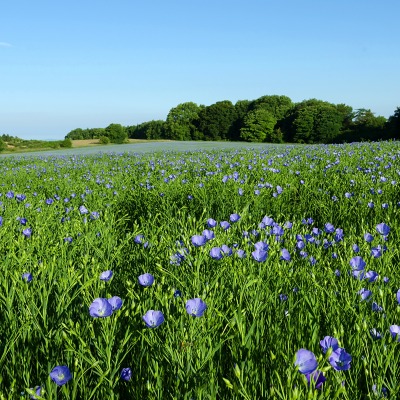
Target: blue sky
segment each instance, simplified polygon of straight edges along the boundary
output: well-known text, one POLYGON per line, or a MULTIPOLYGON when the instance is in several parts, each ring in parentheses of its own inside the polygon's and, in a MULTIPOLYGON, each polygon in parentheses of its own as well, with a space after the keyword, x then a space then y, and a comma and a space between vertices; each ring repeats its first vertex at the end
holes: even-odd
POLYGON ((369 108, 378 115, 389 117, 400 104, 400 2, 396 0, 373 1, 369 0, 290 0, 286 1, 254 0, 153 1, 119 0, 114 1, 92 0, 47 1, 3 0, 0 6, 0 132, 28 139, 62 139, 72 128, 105 127, 111 123, 132 125, 153 119, 165 119, 170 109, 180 103, 188 101, 209 105, 221 100, 255 99, 264 95, 287 95, 295 102, 311 98, 347 104, 355 108, 369 108))

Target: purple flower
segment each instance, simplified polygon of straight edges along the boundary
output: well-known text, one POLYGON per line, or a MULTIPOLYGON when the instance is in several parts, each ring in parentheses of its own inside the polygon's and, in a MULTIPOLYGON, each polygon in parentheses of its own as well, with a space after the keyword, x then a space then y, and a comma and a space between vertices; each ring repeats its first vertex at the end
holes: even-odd
POLYGON ((364 236, 364 240, 369 243, 371 243, 372 242, 374 238, 372 234, 368 233, 365 233, 364 236))
POLYGON ((350 265, 353 269, 355 271, 361 271, 365 268, 366 264, 364 260, 359 256, 355 256, 357 257, 353 257, 350 261, 350 265))
POLYGON ((355 253, 358 253, 360 250, 358 245, 357 244, 353 244, 352 248, 355 253))
POLYGON ((64 237, 64 242, 71 243, 73 242, 73 238, 71 237, 66 237, 65 239, 64 237))
POLYGON ((219 260, 223 258, 223 254, 220 247, 215 247, 211 249, 209 255, 210 253, 210 257, 216 260, 219 260))
POLYGON ((397 298, 398 303, 400 304, 400 288, 397 292, 396 296, 397 298))
POLYGON ((372 305, 372 311, 377 312, 381 312, 383 311, 383 307, 379 305, 375 302, 373 302, 372 305))
POLYGON ((376 226, 376 228, 377 232, 381 235, 385 236, 389 234, 390 230, 390 227, 384 223, 381 223, 376 226))
POLYGON ((318 365, 315 355, 311 351, 304 349, 300 349, 296 354, 296 359, 294 365, 298 367, 299 372, 303 374, 312 374, 317 369, 318 365))
POLYGON ((22 279, 27 283, 31 282, 33 278, 32 274, 28 272, 23 274, 22 275, 22 279))
POLYGON ((225 221, 221 221, 223 222, 220 222, 220 226, 225 230, 229 229, 230 227, 230 226, 229 222, 225 221))
POLYGON ((224 255, 228 256, 232 255, 232 249, 228 246, 224 244, 224 245, 221 246, 221 250, 224 254, 224 255))
POLYGON ((142 244, 144 241, 144 236, 141 234, 137 235, 136 235, 134 239, 134 242, 137 244, 142 244))
POLYGON ((338 371, 343 370, 348 370, 350 367, 350 363, 352 359, 351 355, 346 352, 345 349, 339 347, 335 350, 334 350, 329 358, 329 362, 334 369, 338 371))
POLYGON ((119 310, 122 306, 123 303, 121 298, 117 296, 114 296, 110 298, 109 297, 108 301, 112 307, 113 312, 114 311, 119 310))
POLYGON ((129 381, 131 379, 132 373, 131 369, 129 368, 123 368, 121 371, 120 375, 121 379, 125 381, 129 381))
POLYGON ((102 318, 107 317, 111 315, 113 311, 112 306, 107 299, 103 298, 96 298, 91 304, 89 307, 89 312, 92 317, 98 317, 102 318))
POLYGON ((372 294, 372 292, 370 290, 363 288, 357 292, 361 297, 361 300, 367 300, 372 294))
POLYGON ((99 218, 100 214, 98 213, 100 212, 94 211, 92 213, 91 211, 90 218, 91 220, 95 220, 99 218))
POLYGON ((20 218, 19 220, 20 224, 25 226, 27 222, 27 219, 25 218, 20 218))
POLYGON ((291 260, 291 258, 290 254, 288 250, 284 248, 284 249, 281 250, 281 255, 280 260, 289 261, 291 260))
POLYGON ((45 200, 47 201, 45 201, 47 205, 49 205, 53 204, 54 200, 51 198, 47 199, 45 200))
POLYGON ((391 325, 389 329, 391 335, 393 339, 397 339, 398 342, 400 342, 400 326, 396 325, 391 325))
POLYGON ((195 299, 191 299, 186 302, 186 310, 188 314, 193 316, 196 317, 202 317, 207 307, 205 303, 202 299, 198 298, 193 298, 195 299))
POLYGON ((34 388, 30 388, 30 390, 35 391, 35 394, 34 395, 30 395, 30 399, 33 400, 37 400, 37 397, 35 396, 41 396, 41 388, 42 390, 41 386, 37 386, 34 388))
POLYGON ((321 389, 323 384, 326 380, 325 376, 324 376, 322 371, 317 370, 312 373, 306 374, 305 373, 306 380, 307 378, 308 385, 310 385, 312 379, 314 382, 316 390, 317 389, 321 389))
POLYGON ((214 231, 206 229, 202 233, 202 235, 206 237, 207 241, 214 239, 215 237, 214 231))
POLYGON ((72 376, 70 371, 68 367, 66 366, 57 366, 50 372, 50 376, 51 380, 59 386, 61 386, 65 384, 70 380, 72 379, 72 376))
POLYGON ((233 214, 231 214, 230 217, 230 221, 233 223, 238 222, 240 219, 241 218, 240 215, 239 215, 235 213, 233 214))
POLYGON ((287 300, 288 298, 289 297, 285 294, 280 294, 279 296, 281 302, 282 300, 282 302, 287 300))
POLYGON ((202 235, 195 235, 191 237, 191 241, 194 246, 196 247, 200 247, 205 245, 207 241, 207 240, 206 236, 202 235))
POLYGON ((105 270, 107 271, 103 271, 100 275, 99 279, 103 281, 109 281, 113 275, 113 272, 110 270, 105 270))
POLYGON ((252 256, 255 261, 260 262, 264 262, 267 258, 268 254, 267 251, 256 249, 256 250, 252 252, 252 256))
POLYGON ((305 244, 304 241, 300 240, 299 240, 296 244, 297 249, 302 250, 305 248, 305 244))
POLYGON ((162 312, 160 311, 149 310, 146 313, 142 318, 148 328, 155 328, 162 324, 164 321, 164 316, 162 312))
POLYGON ((27 228, 22 231, 22 232, 25 237, 26 238, 30 238, 32 233, 32 229, 31 228, 27 228))
POLYGON ((209 228, 214 228, 217 224, 217 223, 214 219, 210 218, 207 220, 207 224, 209 228))
POLYGON ((138 277, 138 281, 141 286, 147 287, 152 285, 154 281, 154 277, 153 275, 149 273, 144 273, 146 274, 143 274, 138 277))
POLYGON ((371 256, 373 256, 375 258, 379 258, 383 255, 382 254, 380 247, 373 247, 371 250, 371 256))
POLYGON ((365 278, 368 279, 369 282, 374 282, 378 279, 379 275, 374 271, 369 271, 365 274, 365 278))
POLYGON ((265 226, 272 226, 274 222, 274 220, 270 217, 266 216, 262 219, 262 223, 263 222, 265 226))
POLYGON ((239 258, 245 258, 246 256, 246 254, 244 250, 240 249, 238 249, 236 253, 239 258))
POLYGON ((261 241, 254 243, 254 247, 257 251, 258 250, 268 251, 269 247, 270 246, 266 243, 262 241, 261 241))
POLYGON ((372 339, 377 340, 381 339, 382 337, 381 333, 379 331, 378 332, 376 328, 372 328, 370 331, 370 336, 371 334, 372 339))
POLYGON ((327 352, 329 348, 333 348, 332 349, 334 352, 338 347, 339 349, 338 340, 335 338, 330 336, 326 336, 320 341, 320 345, 324 354, 327 352))
POLYGON ((333 233, 335 230, 334 226, 330 223, 326 223, 324 227, 326 233, 333 233))
POLYGON ((80 215, 81 214, 88 214, 89 211, 88 210, 84 205, 81 205, 79 208, 80 215))

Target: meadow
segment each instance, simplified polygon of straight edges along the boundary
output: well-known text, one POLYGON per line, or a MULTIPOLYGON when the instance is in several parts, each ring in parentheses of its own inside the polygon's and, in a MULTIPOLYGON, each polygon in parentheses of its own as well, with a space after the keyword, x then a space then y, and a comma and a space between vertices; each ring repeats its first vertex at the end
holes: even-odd
POLYGON ((122 146, 119 151, 84 154, 70 150, 60 153, 0 158, 1 183, 0 198, 0 399, 367 399, 400 397, 400 277, 398 273, 400 240, 400 142, 305 146, 210 144, 210 148, 174 151, 172 145, 141 152, 122 146))

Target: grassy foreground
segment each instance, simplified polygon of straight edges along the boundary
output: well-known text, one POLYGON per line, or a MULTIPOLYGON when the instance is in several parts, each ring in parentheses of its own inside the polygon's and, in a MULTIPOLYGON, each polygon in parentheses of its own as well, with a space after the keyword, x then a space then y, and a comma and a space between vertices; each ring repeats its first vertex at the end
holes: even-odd
POLYGON ((400 147, 399 142, 332 146, 276 147, 219 151, 168 152, 142 155, 130 153, 9 158, 0 160, 2 179, 0 214, 1 260, 0 271, 0 399, 30 398, 45 399, 335 399, 398 398, 400 391, 400 344, 392 327, 400 325, 399 273, 400 147), (323 340, 327 336, 337 339, 337 345, 327 349, 323 340), (335 347, 344 349, 337 360, 335 347))

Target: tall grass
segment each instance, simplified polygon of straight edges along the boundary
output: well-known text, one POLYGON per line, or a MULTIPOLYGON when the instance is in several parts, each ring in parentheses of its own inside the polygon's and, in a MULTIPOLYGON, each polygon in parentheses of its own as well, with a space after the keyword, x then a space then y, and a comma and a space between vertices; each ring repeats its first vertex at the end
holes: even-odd
POLYGON ((0 160, 2 177, 0 243, 0 399, 30 398, 59 399, 302 399, 352 399, 377 398, 387 392, 392 399, 400 394, 399 343, 389 334, 390 325, 400 325, 400 306, 396 297, 400 284, 397 268, 399 264, 400 145, 396 142, 384 143, 297 147, 285 146, 180 152, 122 153, 6 158, 0 160), (327 380, 318 390, 294 365, 296 352, 302 348, 313 351, 327 380), (348 371, 336 371, 329 362, 330 351, 324 355, 319 342, 330 335, 353 357, 348 371), (92 318, 88 308, 96 298, 108 298, 119 295, 124 305, 107 318, 92 318), (360 255, 367 264, 365 271, 375 271, 379 277, 374 281, 354 278, 350 260, 360 255), (215 238, 197 248, 190 238, 203 233, 210 217, 216 220, 215 238), (51 380, 50 373, 58 365, 68 366, 73 378, 61 387, 51 380), (208 306, 203 316, 197 318, 186 313, 186 301, 200 297, 208 306), (142 318, 148 310, 161 310, 166 320, 156 328, 147 328, 142 318), (258 263, 251 254, 260 240, 269 244, 268 257, 258 263), (209 256, 212 248, 227 245, 233 252, 217 260, 209 256), (137 276, 150 272, 156 279, 150 287, 140 286, 137 276), (266 215, 272 218, 276 229, 284 228, 280 235, 261 222, 266 215), (391 228, 386 238, 375 229, 382 221, 391 228), (362 301, 359 292, 363 287, 372 291, 372 298, 362 301), (325 229, 327 222, 343 231, 343 237, 325 229), (102 271, 113 270, 111 281, 99 280, 102 271), (129 382, 120 377, 123 367, 132 369, 129 382), (371 249, 380 246, 381 257, 372 257, 371 249), (286 262, 281 256, 285 247, 292 258, 286 262), (368 231, 375 237, 370 244, 363 237, 368 231), (33 274, 30 283, 21 277, 26 272, 33 274), (373 339, 372 328, 381 333, 381 339, 373 339), (238 223, 229 221, 233 213, 240 215, 238 223), (228 221, 231 227, 225 231, 219 222, 228 221), (306 244, 301 253, 298 234, 306 244), (247 257, 239 258, 238 250, 244 250, 247 257), (31 227, 30 238, 22 231, 31 227), (372 303, 383 308, 373 312, 372 303), (40 397, 33 389, 41 385, 40 397))

